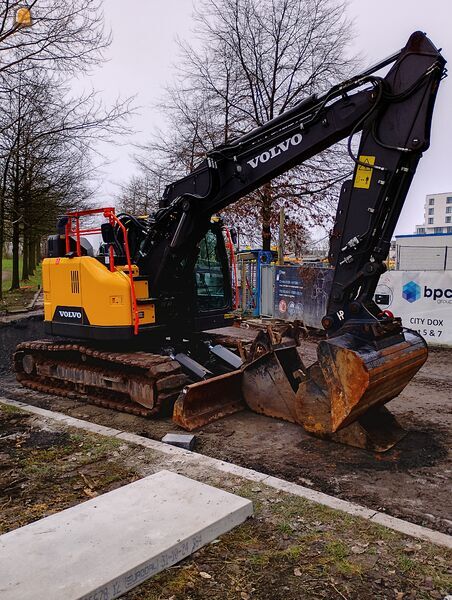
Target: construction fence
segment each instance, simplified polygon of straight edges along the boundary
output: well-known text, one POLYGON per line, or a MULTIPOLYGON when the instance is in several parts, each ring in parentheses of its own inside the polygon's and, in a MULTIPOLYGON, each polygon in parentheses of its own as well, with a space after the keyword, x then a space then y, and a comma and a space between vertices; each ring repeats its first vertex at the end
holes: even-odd
POLYGON ((396 258, 395 262, 397 270, 418 271, 416 270, 429 271, 433 271, 452 270, 452 248, 447 246, 443 247, 437 246, 408 246, 396 245, 396 258))
MULTIPOLYGON (((419 331, 430 345, 452 346, 452 271, 437 270, 433 271, 412 271, 389 271, 381 277, 375 295, 375 300, 382 310, 388 309, 396 316, 400 316, 405 327, 419 331)), ((308 327, 322 329, 321 320, 327 311, 327 303, 333 276, 333 270, 323 264, 315 265, 291 266, 261 265, 260 285, 258 305, 260 316, 277 318, 289 321, 300 320, 308 327)))

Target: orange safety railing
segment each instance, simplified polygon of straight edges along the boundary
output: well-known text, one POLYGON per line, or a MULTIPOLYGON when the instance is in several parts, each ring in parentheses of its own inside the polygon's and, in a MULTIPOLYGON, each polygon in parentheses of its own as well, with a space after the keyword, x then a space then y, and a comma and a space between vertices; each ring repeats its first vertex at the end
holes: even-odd
POLYGON ((229 251, 230 267, 231 277, 234 288, 233 309, 236 310, 239 305, 239 291, 237 271, 237 262, 235 253, 234 246, 230 232, 228 228, 224 226, 224 230, 226 238, 226 246, 229 251))
MULTIPOLYGON (((90 228, 84 229, 80 228, 80 217, 90 216, 100 214, 107 218, 112 226, 117 225, 123 233, 124 245, 130 282, 132 313, 134 335, 137 335, 139 331, 139 318, 131 258, 128 240, 127 230, 115 214, 115 209, 112 207, 102 208, 71 212, 67 213, 68 220, 65 227, 65 235, 66 253, 71 252, 70 243, 70 237, 75 237, 76 245, 76 256, 82 256, 80 237, 82 235, 90 235, 102 233, 100 228, 90 228)), ((111 273, 115 270, 113 245, 109 246, 109 266, 111 273)))

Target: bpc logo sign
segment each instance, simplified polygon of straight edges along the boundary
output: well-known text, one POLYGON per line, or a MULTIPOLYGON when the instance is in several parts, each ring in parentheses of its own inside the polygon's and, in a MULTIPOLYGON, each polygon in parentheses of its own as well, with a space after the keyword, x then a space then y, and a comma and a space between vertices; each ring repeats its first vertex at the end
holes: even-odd
POLYGON ((421 295, 421 287, 416 281, 410 281, 404 285, 402 289, 402 295, 404 299, 411 303, 412 303, 420 299, 421 295))
POLYGON ((405 300, 411 303, 415 302, 421 298, 421 296, 425 299, 430 299, 439 304, 452 304, 452 288, 431 288, 425 285, 422 290, 420 285, 415 281, 411 280, 402 287, 402 295, 405 300))

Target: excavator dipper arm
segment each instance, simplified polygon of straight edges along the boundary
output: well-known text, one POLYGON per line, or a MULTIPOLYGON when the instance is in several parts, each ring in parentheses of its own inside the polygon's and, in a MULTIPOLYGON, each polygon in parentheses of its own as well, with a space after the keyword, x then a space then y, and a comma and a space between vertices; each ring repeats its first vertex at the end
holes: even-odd
POLYGON ((389 253, 391 239, 422 153, 429 148, 432 112, 439 83, 444 73, 445 61, 428 39, 421 32, 412 35, 408 43, 376 91, 379 97, 376 109, 363 121, 362 132, 353 179, 344 183, 339 200, 335 225, 332 235, 329 259, 335 270, 327 316, 324 323, 327 329, 339 329, 345 320, 336 318, 338 311, 344 311, 343 317, 356 316, 359 311, 357 304, 362 304, 375 315, 375 310, 379 311, 371 301, 380 275, 385 269, 383 262, 389 253))

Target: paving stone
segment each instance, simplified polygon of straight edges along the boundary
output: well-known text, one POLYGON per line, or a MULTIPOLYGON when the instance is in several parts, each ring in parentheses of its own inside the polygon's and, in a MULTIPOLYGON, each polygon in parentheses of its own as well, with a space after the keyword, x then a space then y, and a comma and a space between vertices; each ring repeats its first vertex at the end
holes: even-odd
POLYGON ((195 435, 189 434, 168 433, 162 438, 161 442, 174 446, 183 448, 187 450, 192 450, 194 447, 196 439, 195 435))
POLYGON ((238 496, 168 471, 160 472, 113 491, 0 536, 0 596, 2 600, 87 600, 114 599, 166 568, 178 562, 206 544, 243 522, 252 515, 252 502, 238 496))
POLYGON ((165 455, 183 457, 192 455, 192 453, 181 448, 161 443, 161 442, 130 433, 122 432, 115 437, 117 438, 132 443, 136 444, 165 455))

